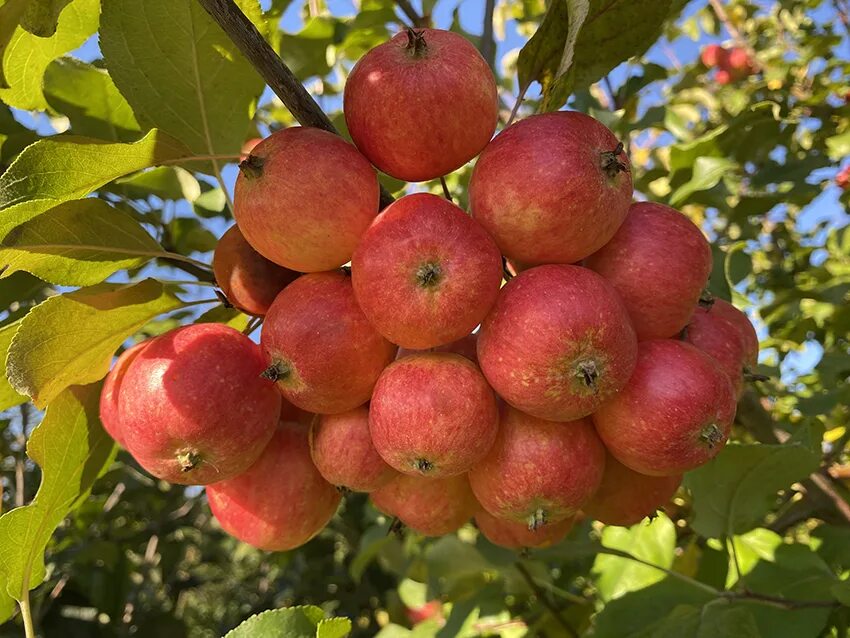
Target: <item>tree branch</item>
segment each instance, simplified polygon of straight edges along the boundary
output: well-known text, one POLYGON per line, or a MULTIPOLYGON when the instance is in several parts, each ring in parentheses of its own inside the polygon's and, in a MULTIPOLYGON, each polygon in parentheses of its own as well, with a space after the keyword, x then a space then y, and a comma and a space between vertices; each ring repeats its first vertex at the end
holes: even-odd
POLYGON ((552 615, 558 623, 572 638, 578 638, 578 634, 574 628, 567 622, 561 614, 560 610, 551 602, 546 594, 535 581, 533 577, 525 566, 521 561, 517 561, 513 564, 523 577, 534 594, 541 603, 552 615))
MULTIPOLYGON (((283 103, 293 116, 302 126, 319 128, 335 134, 339 134, 330 120, 297 78, 263 37, 254 25, 232 0, 197 0, 230 38, 283 103)), ((395 200, 382 186, 381 191, 381 208, 385 207, 395 200)))

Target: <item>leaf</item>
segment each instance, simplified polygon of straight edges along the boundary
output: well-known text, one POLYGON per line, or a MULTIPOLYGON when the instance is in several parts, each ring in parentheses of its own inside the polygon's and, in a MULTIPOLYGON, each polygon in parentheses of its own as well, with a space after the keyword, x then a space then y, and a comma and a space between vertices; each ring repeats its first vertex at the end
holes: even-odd
POLYGON ((633 634, 634 638, 761 638, 755 619, 749 611, 743 608, 731 608, 718 602, 699 607, 692 605, 678 605, 666 616, 639 633, 633 634))
POLYGON ((6 50, 19 25, 21 16, 23 15, 29 0, 6 0, 4 4, 0 5, 0 89, 9 88, 9 85, 5 77, 3 69, 6 50))
POLYGON ((58 24, 59 17, 62 11, 72 0, 30 0, 20 22, 21 26, 30 33, 42 38, 49 38, 56 32, 58 24))
POLYGON ((777 491, 789 487, 793 482, 803 479, 818 468, 818 457, 801 444, 779 445, 758 444, 740 445, 730 444, 710 462, 686 475, 685 484, 692 493, 694 516, 691 525, 695 531, 706 537, 720 537, 743 533, 757 526, 772 507, 777 491))
MULTIPOLYGON (((115 83, 132 107, 140 123, 147 127, 158 127, 179 139, 197 154, 238 154, 249 127, 255 102, 264 88, 263 81, 230 39, 195 0, 111 0, 102 4, 100 44, 107 67, 115 83)), ((262 18, 258 0, 240 0, 236 3, 255 22, 261 22, 262 18)))
MULTIPOLYGON (((629 528, 606 526, 602 533, 602 546, 617 550, 624 551, 658 566, 669 569, 673 563, 676 540, 675 526, 667 516, 661 513, 649 523, 639 523, 629 528)), ((600 553, 595 560, 593 571, 599 574, 597 587, 603 599, 610 600, 619 597, 628 592, 641 589, 664 579, 664 572, 627 558, 600 553)))
POLYGON ((686 201, 693 193, 710 189, 717 185, 725 174, 738 168, 738 164, 734 161, 726 158, 712 157, 700 157, 695 160, 691 179, 674 191, 670 199, 670 204, 674 207, 686 201))
POLYGON ((31 397, 37 407, 42 408, 68 386, 96 381, 106 374, 113 354, 124 341, 154 317, 186 305, 163 287, 160 282, 150 279, 134 284, 104 284, 49 298, 28 312, 12 342, 7 361, 7 374, 13 388, 31 397))
POLYGON ((61 58, 50 63, 46 70, 44 78, 44 93, 50 107, 67 116, 73 133, 100 139, 127 142, 137 140, 141 135, 138 123, 129 105, 115 86, 107 71, 71 58, 61 58))
POLYGON ((201 194, 200 184, 193 174, 183 168, 170 166, 161 166, 115 180, 112 190, 131 199, 144 199, 152 195, 156 196, 162 199, 175 200, 185 199, 194 202, 201 194))
POLYGON ((338 618, 323 619, 319 623, 316 633, 316 638, 344 638, 350 634, 352 627, 351 619, 338 617, 338 618))
MULTIPOLYGON (((9 383, 5 375, 0 378, 0 412, 24 403, 28 399, 23 395, 18 393, 9 383)), ((0 328, 0 359, 5 362, 8 351, 13 338, 21 322, 21 319, 0 328)))
POLYGON ((26 271, 49 283, 73 286, 84 286, 100 283, 116 271, 140 266, 164 251, 157 242, 130 216, 117 210, 102 200, 87 198, 66 202, 14 229, 0 243, 0 279, 19 271, 26 271))
POLYGON ((3 225, 4 209, 24 201, 38 199, 64 201, 85 196, 115 178, 155 165, 191 157, 191 153, 175 139, 160 131, 152 130, 137 142, 128 144, 107 142, 90 138, 71 136, 59 136, 42 140, 26 148, 0 177, 0 226, 3 225))
POLYGON ((284 636, 288 638, 315 638, 318 625, 324 614, 320 608, 313 606, 299 606, 266 611, 251 617, 233 630, 226 634, 225 638, 278 638, 284 636))
POLYGON ((0 578, 0 624, 3 624, 13 616, 15 611, 15 603, 13 598, 8 595, 3 578, 0 578))
POLYGON ((19 601, 26 592, 40 584, 45 576, 44 551, 53 532, 66 516, 86 498, 94 482, 104 468, 112 459, 115 449, 112 439, 103 430, 98 417, 100 386, 96 384, 69 388, 54 398, 41 423, 32 433, 27 444, 27 455, 42 468, 42 480, 34 501, 30 505, 12 510, 0 518, 0 573, 6 580, 6 590, 19 601))
POLYGON ((843 605, 850 607, 850 582, 845 580, 832 585, 831 590, 832 595, 843 605))
POLYGON ((58 26, 54 34, 48 38, 37 37, 20 26, 13 33, 2 60, 3 73, 10 88, 0 88, 0 100, 10 106, 25 110, 46 110, 48 106, 42 91, 42 83, 45 70, 50 62, 65 53, 82 45, 97 29, 100 0, 74 0, 59 16, 58 26))
POLYGON ((850 129, 838 135, 828 137, 825 141, 828 152, 829 158, 835 161, 840 161, 850 154, 850 129))

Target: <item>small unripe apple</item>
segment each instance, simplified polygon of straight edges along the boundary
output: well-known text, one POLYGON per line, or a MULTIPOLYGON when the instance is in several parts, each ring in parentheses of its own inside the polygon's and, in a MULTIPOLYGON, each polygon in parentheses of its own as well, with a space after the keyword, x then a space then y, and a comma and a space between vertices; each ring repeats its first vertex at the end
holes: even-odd
POLYGON ((545 548, 556 544, 563 540, 573 527, 574 519, 568 518, 556 523, 540 526, 531 530, 525 522, 520 523, 494 517, 482 508, 475 515, 475 521, 479 529, 486 539, 496 545, 510 549, 531 548, 545 548))
POLYGON ((106 377, 102 388, 99 407, 100 419, 105 431, 121 446, 125 446, 119 414, 119 399, 121 387, 125 373, 136 357, 150 342, 144 341, 127 348, 117 359, 114 365, 106 377))

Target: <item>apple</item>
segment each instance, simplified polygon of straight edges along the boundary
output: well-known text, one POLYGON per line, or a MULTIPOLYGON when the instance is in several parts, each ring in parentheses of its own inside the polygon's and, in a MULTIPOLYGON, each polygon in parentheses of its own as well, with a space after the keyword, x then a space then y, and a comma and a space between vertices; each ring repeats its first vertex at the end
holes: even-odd
POLYGON ((144 341, 134 345, 122 352, 116 360, 114 365, 106 377, 101 392, 99 407, 100 419, 105 431, 121 446, 125 447, 121 424, 119 416, 119 399, 121 387, 125 373, 136 357, 151 341, 144 341))
POLYGON ((400 198, 381 213, 364 235, 352 258, 352 281, 356 298, 365 315, 385 338, 405 348, 423 349, 447 344, 468 334, 480 323, 495 301, 502 278, 501 254, 490 236, 471 218, 451 202, 432 194, 419 193, 400 198))
POLYGON ((439 600, 435 599, 427 602, 422 606, 415 608, 405 608, 405 614, 412 625, 416 625, 432 618, 442 619, 442 605, 439 600))
POLYGON ((417 532, 426 536, 441 536, 456 531, 472 517, 478 507, 469 485, 466 474, 436 479, 400 474, 388 483, 370 494, 371 500, 380 511, 388 515, 396 517, 407 526, 417 532))
POLYGON ((370 492, 389 482, 397 474, 380 456, 372 443, 369 427, 369 406, 360 406, 352 410, 340 414, 319 416, 312 425, 310 436, 311 455, 314 463, 319 471, 326 480, 337 487, 358 492, 370 492))
POLYGON ((531 531, 527 524, 496 518, 482 508, 476 512, 474 519, 477 526, 484 537, 493 544, 510 549, 533 548, 546 548, 561 542, 573 527, 574 519, 568 518, 556 523, 541 526, 531 531))
POLYGON ((702 49, 700 58, 703 65, 709 68, 716 66, 723 66, 726 64, 728 56, 728 50, 717 44, 709 44, 702 49))
POLYGON ((718 316, 733 325, 742 339, 744 351, 743 363, 746 368, 755 369, 758 360, 759 348, 759 340, 755 329, 746 314, 724 299, 713 298, 708 307, 708 314, 718 316))
POLYGON ((323 529, 334 515, 341 498, 339 492, 323 478, 311 461, 307 427, 299 423, 281 422, 263 453, 249 469, 237 477, 208 486, 206 492, 211 511, 223 529, 231 535, 257 548, 269 551, 291 550, 306 543, 323 529))
POLYGON ((385 369, 375 386, 369 410, 369 421, 372 440, 378 452, 390 466, 400 472, 434 478, 452 476, 466 472, 487 453, 495 439, 498 427, 498 417, 495 396, 477 366, 466 358, 452 353, 419 353, 399 359, 385 369))
POLYGON ((608 454, 606 461, 602 483, 591 501, 583 507, 583 513, 607 525, 631 526, 652 515, 671 499, 680 485, 682 478, 681 474, 669 476, 649 476, 633 471, 608 454))
POLYGON ((235 224, 223 234, 216 247, 213 257, 213 269, 216 282, 231 304, 246 313, 257 316, 264 316, 274 299, 284 287, 296 279, 300 274, 271 262, 254 250, 241 233, 235 224))
POLYGON ((241 164, 234 191, 234 217, 245 238, 257 252, 277 264, 298 272, 327 271, 349 262, 357 242, 379 211, 379 186, 376 172, 356 148, 337 135, 315 128, 292 127, 277 131, 258 144, 241 164))
MULTIPOLYGON (((445 345, 428 349, 428 351, 435 352, 445 352, 458 354, 465 357, 476 364, 478 363, 477 356, 477 333, 472 333, 460 339, 445 345)), ((404 348, 399 348, 397 359, 399 359, 414 354, 421 353, 421 350, 416 350, 404 348)))
POLYGON ((546 525, 554 524, 573 517, 592 497, 602 480, 605 463, 605 449, 590 420, 583 419, 567 423, 546 421, 529 415, 503 404, 500 413, 500 426, 496 441, 485 458, 473 467, 468 476, 473 493, 482 507, 495 517, 526 525, 532 531, 546 525))
POLYGON ((640 202, 632 205, 628 217, 616 234, 607 245, 586 259, 585 265, 606 278, 618 292, 627 308, 639 340, 671 337, 679 333, 687 324, 706 284, 712 267, 711 249, 700 229, 683 214, 672 208, 658 203, 640 202))
POLYGON ((711 308, 697 306, 691 319, 684 331, 684 340, 692 344, 705 353, 712 357, 731 381, 737 397, 741 395, 743 387, 745 360, 747 356, 744 339, 737 327, 728 321, 718 312, 712 312, 711 308))
POLYGON ((149 341, 147 346, 140 350, 124 373, 118 396, 118 417, 126 448, 141 465, 154 476, 174 483, 201 485, 228 479, 245 471, 259 456, 274 433, 281 408, 281 399, 273 384, 259 377, 266 365, 257 345, 240 332, 223 324, 205 323, 180 327, 149 341))
POLYGON ((850 186, 850 165, 846 166, 838 172, 835 178, 835 182, 838 187, 846 191, 850 186))
POLYGON ((267 377, 275 380, 284 397, 299 408, 313 413, 332 414, 348 411, 368 401, 380 373, 395 357, 396 347, 381 336, 369 322, 356 302, 349 275, 343 269, 321 273, 311 273, 300 277, 279 294, 266 315, 261 334, 261 346, 267 362, 267 377))
POLYGON ((456 170, 481 152, 495 131, 498 115, 498 97, 495 79, 487 63, 472 44, 458 33, 436 29, 408 29, 370 51, 356 63, 345 83, 343 108, 347 128, 356 146, 380 170, 398 179, 414 182, 434 179, 456 170))
POLYGON ((574 263, 601 248, 615 233, 626 216, 632 197, 632 181, 629 161, 620 142, 608 128, 590 116, 575 112, 558 112, 533 116, 512 125, 499 134, 483 151, 474 168, 469 187, 469 198, 472 215, 493 237, 504 255, 509 259, 529 266, 547 263, 574 263))
POLYGON ((552 421, 570 421, 588 415, 626 384, 633 370, 637 349, 636 338, 625 308, 611 284, 591 270, 569 265, 547 265, 533 268, 516 276, 502 289, 494 307, 481 326, 478 341, 478 356, 482 371, 494 390, 511 405, 532 415, 552 421))
POLYGON ((718 69, 715 74, 714 77, 715 82, 720 85, 727 85, 731 83, 733 79, 731 72, 725 69, 718 69))
POLYGON ((592 416, 597 430, 609 451, 616 459, 634 471, 651 476, 667 476, 678 475, 706 463, 720 452, 729 436, 736 409, 736 400, 732 383, 713 359, 692 345, 678 340, 660 339, 643 342, 639 345, 637 366, 629 382, 622 391, 600 407, 592 416))
POLYGON ((732 47, 728 52, 726 67, 736 79, 741 79, 751 74, 754 69, 753 61, 746 49, 739 47, 732 47))
POLYGON ((256 138, 251 138, 245 141, 242 146, 240 150, 240 161, 245 161, 251 152, 257 145, 263 141, 263 139, 258 137, 256 138))

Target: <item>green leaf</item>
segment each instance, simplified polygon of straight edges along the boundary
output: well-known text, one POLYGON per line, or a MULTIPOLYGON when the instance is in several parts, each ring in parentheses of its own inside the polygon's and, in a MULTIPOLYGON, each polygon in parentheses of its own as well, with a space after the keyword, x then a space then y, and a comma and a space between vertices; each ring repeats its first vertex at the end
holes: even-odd
POLYGON ((344 638, 350 634, 352 627, 351 619, 338 617, 336 618, 324 619, 319 622, 316 633, 316 638, 344 638))
POLYGON ((42 480, 34 501, 30 505, 12 510, 0 518, 0 573, 6 580, 7 593, 20 601, 26 592, 39 585, 45 577, 44 551, 53 532, 66 516, 86 498, 95 480, 113 457, 115 447, 111 438, 105 433, 98 418, 100 385, 94 385, 71 387, 54 398, 41 423, 33 432, 27 444, 27 454, 42 470, 42 480))
MULTIPOLYGON (((0 313, 8 310, 13 303, 18 303, 25 302, 37 298, 47 285, 43 282, 27 273, 20 272, 7 278, 0 290, 0 313)), ((4 358, 0 355, 0 359, 4 358)))
POLYGON ((818 468, 818 457, 805 447, 798 444, 778 445, 751 444, 747 445, 730 444, 710 462, 686 475, 685 484, 692 493, 694 516, 691 527, 704 537, 720 537, 743 533, 757 526, 771 508, 778 490, 787 488, 793 483, 806 477, 818 468))
POLYGON ((726 158, 714 157, 698 157, 694 163, 692 176, 690 180, 678 188, 672 195, 670 199, 670 205, 675 206, 685 203, 691 195, 696 192, 710 189, 717 185, 726 173, 737 169, 738 165, 735 161, 726 158))
POLYGON ((16 31, 29 0, 6 0, 4 4, 0 5, 0 89, 10 88, 4 74, 4 61, 7 48, 16 31))
POLYGON ((827 138, 825 142, 828 150, 829 158, 835 161, 841 161, 850 154, 850 129, 844 133, 827 138))
POLYGON ((74 134, 115 141, 136 141, 141 135, 139 126, 129 105, 118 91, 106 70, 69 58, 62 58, 54 61, 47 67, 44 78, 44 94, 51 108, 67 116, 74 134))
POLYGON ((850 582, 845 580, 834 584, 831 588, 832 595, 845 606, 850 607, 850 582))
POLYGON ((30 0, 20 22, 21 26, 30 33, 42 38, 49 38, 57 31, 59 15, 62 11, 72 0, 30 0))
MULTIPOLYGON (((605 547, 626 552, 660 567, 670 569, 673 563, 676 540, 675 526, 667 516, 661 513, 649 523, 639 523, 629 528, 606 526, 602 533, 602 543, 605 547)), ((597 585, 600 594, 605 601, 617 598, 628 592, 641 589, 660 581, 665 577, 663 572, 630 559, 601 553, 595 560, 593 571, 599 574, 597 585)))
POLYGON ((634 638, 761 638, 755 619, 749 611, 743 608, 731 608, 718 601, 701 607, 690 605, 678 605, 666 616, 639 633, 633 634, 634 638))
POLYGON ((0 100, 10 106, 26 110, 46 110, 48 105, 42 90, 42 82, 45 70, 50 62, 63 54, 80 46, 97 30, 100 0, 74 0, 59 16, 58 27, 52 37, 44 38, 28 32, 20 25, 12 35, 2 60, 3 74, 10 88, 0 88, 0 100))
POLYGON ((101 282, 118 270, 138 267, 163 252, 158 243, 131 217, 117 210, 102 200, 87 198, 66 202, 14 229, 0 242, 0 279, 19 271, 26 271, 49 283, 73 286, 87 286, 101 282))
POLYGON ((168 242, 163 241, 168 245, 170 250, 184 255, 194 252, 208 252, 214 250, 218 241, 215 235, 205 228, 196 217, 176 217, 167 225, 168 242))
POLYGON ((160 282, 149 279, 135 284, 104 284, 49 298, 28 312, 12 342, 7 361, 7 375, 12 386, 18 391, 31 397, 36 406, 42 408, 68 386, 96 381, 106 374, 113 354, 124 341, 156 316, 187 305, 163 287, 160 282))
MULTIPOLYGON (((131 144, 116 143, 76 136, 59 136, 39 141, 23 151, 0 177, 0 211, 20 202, 37 199, 63 201, 83 197, 116 178, 148 167, 192 156, 189 150, 172 137, 160 131, 152 130, 143 139, 131 144)), ((0 227, 5 213, 0 212, 0 227)))
MULTIPOLYGON (((5 375, 0 378, 0 412, 12 407, 19 405, 27 401, 26 397, 16 391, 9 383, 5 375)), ((7 354, 13 338, 21 322, 21 319, 0 328, 0 360, 5 362, 7 354)))
POLYGON ((266 611, 249 618, 235 629, 226 634, 225 638, 277 638, 285 636, 287 638, 315 638, 318 626, 324 615, 320 608, 313 606, 299 606, 266 611))
POLYGON ((4 623, 14 615, 15 609, 15 603, 13 598, 9 596, 6 590, 4 579, 0 576, 0 624, 4 623))
POLYGON ((168 200, 176 200, 185 199, 193 203, 201 194, 201 188, 199 182, 193 174, 183 168, 168 166, 161 166, 115 180, 112 190, 131 199, 145 199, 151 195, 168 200))
MULTIPOLYGON (((113 0, 103 3, 100 36, 101 49, 111 76, 142 124, 148 127, 157 127, 171 134, 199 154, 238 154, 249 127, 255 103, 264 86, 263 81, 230 39, 195 0, 113 0)), ((261 22, 262 18, 258 0, 239 0, 236 4, 255 22, 261 22)))

